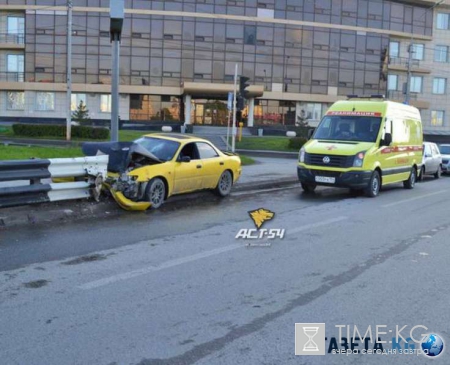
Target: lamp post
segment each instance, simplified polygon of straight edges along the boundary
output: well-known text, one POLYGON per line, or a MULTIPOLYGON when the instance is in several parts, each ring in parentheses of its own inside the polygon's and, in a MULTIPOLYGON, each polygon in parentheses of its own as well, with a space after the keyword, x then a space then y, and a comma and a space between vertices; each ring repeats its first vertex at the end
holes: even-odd
MULTIPOLYGON (((409 54, 408 59, 407 80, 406 84, 405 99, 404 103, 408 105, 410 102, 410 98, 412 78, 412 64, 413 50, 414 34, 415 33, 411 32, 411 36, 410 43, 408 49, 409 54)), ((421 17, 421 18, 425 16, 429 10, 432 10, 443 3, 444 1, 445 0, 440 0, 425 10, 421 17)))
POLYGON ((120 42, 124 17, 124 0, 110 0, 110 39, 113 44, 112 51, 112 70, 111 93, 111 141, 116 142, 118 141, 119 113, 119 80, 120 58, 120 42))

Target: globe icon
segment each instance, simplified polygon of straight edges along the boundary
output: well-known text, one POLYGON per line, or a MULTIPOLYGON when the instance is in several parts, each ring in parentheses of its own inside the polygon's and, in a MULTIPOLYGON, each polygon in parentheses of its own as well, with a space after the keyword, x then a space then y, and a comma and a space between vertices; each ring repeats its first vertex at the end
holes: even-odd
POLYGON ((444 343, 442 339, 439 335, 435 334, 427 334, 422 340, 422 341, 421 345, 422 349, 426 355, 432 357, 437 356, 441 354, 444 348, 444 343))

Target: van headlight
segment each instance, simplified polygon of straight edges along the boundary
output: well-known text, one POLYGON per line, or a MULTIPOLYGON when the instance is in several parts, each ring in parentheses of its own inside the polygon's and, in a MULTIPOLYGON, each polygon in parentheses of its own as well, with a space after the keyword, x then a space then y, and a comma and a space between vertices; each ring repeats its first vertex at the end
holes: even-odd
POLYGON ((300 163, 304 163, 305 159, 305 151, 304 147, 302 147, 299 152, 299 161, 300 163))
POLYGON ((363 165, 365 154, 365 152, 361 152, 357 154, 354 159, 353 167, 362 167, 363 165))

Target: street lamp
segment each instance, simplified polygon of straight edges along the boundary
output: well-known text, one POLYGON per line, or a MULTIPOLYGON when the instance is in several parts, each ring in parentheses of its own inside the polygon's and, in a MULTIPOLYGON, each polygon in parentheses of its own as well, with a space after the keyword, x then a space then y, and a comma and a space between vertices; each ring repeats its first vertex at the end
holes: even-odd
MULTIPOLYGON (((406 86, 405 99, 404 103, 408 105, 410 102, 410 93, 412 78, 412 56, 413 50, 414 34, 411 29, 411 36, 409 48, 408 66, 407 75, 407 81, 406 86)), ((420 19, 426 15, 429 10, 432 10, 443 3, 444 1, 445 0, 440 0, 425 10, 420 19)))
POLYGON ((111 141, 116 142, 118 141, 119 115, 119 80, 120 58, 120 42, 124 17, 124 0, 110 0, 110 39, 113 44, 112 51, 112 69, 111 92, 111 141))

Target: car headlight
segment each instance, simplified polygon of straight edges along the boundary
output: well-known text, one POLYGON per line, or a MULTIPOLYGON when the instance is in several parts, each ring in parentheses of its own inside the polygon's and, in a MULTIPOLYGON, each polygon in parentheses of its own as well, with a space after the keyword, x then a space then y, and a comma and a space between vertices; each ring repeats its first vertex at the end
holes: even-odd
POLYGON ((299 152, 299 161, 300 163, 304 163, 305 159, 305 151, 304 147, 302 147, 299 152))
POLYGON ((354 159, 353 167, 362 167, 363 165, 365 154, 365 152, 361 152, 357 154, 354 159))

